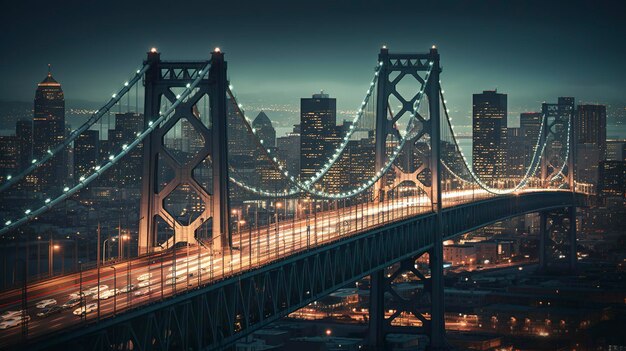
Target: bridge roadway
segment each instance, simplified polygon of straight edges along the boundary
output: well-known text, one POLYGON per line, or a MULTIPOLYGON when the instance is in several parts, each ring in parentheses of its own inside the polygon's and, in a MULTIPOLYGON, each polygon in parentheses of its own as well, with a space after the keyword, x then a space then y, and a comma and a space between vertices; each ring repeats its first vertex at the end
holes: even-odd
MULTIPOLYGON (((47 317, 37 317, 36 313, 42 311, 34 306, 43 299, 55 299, 60 306, 70 299, 70 294, 75 294, 97 286, 98 272, 96 268, 83 271, 81 276, 77 273, 52 278, 33 283, 28 286, 28 315, 32 318, 28 324, 28 342, 35 342, 48 335, 70 330, 85 330, 84 326, 98 327, 96 321, 107 319, 130 310, 138 311, 143 306, 152 305, 176 295, 180 295, 245 272, 255 270, 300 252, 314 249, 347 237, 363 234, 378 228, 422 214, 432 213, 429 200, 424 197, 409 197, 396 200, 352 206, 337 210, 318 212, 315 217, 280 222, 277 229, 275 224, 252 230, 248 229, 234 234, 232 251, 226 251, 223 255, 214 253, 212 249, 199 246, 188 246, 126 261, 100 267, 100 284, 113 288, 121 289, 128 284, 139 285, 139 275, 150 275, 149 285, 105 299, 100 300, 99 312, 91 311, 82 318, 72 313, 79 305, 47 317)), ((458 207, 464 203, 497 198, 482 191, 473 190, 444 193, 444 203, 451 208, 458 207)), ((574 197, 570 191, 528 189, 518 194, 507 196, 511 198, 538 196, 560 197, 555 206, 549 201, 544 202, 547 207, 563 207, 568 205, 562 198, 570 199, 570 206, 575 203, 574 197)), ((21 310, 21 288, 0 292, 0 310, 21 310)), ((0 348, 12 347, 24 343, 20 326, 0 331, 0 348)), ((85 297, 83 305, 98 302, 94 295, 85 297)), ((537 203, 528 213, 541 209, 543 204, 537 203)), ((475 228, 469 227, 455 233, 459 234, 475 228)))

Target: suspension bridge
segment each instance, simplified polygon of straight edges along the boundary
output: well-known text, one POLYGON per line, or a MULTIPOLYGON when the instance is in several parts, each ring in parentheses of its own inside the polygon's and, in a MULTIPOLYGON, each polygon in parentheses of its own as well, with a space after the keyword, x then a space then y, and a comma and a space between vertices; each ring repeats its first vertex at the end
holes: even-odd
POLYGON ((555 253, 567 258, 568 269, 576 268, 575 208, 584 205, 588 192, 574 180, 574 160, 571 150, 573 116, 545 113, 522 175, 504 180, 482 180, 474 171, 459 146, 442 85, 440 55, 435 47, 425 53, 391 53, 386 47, 380 51, 362 101, 331 154, 310 177, 294 174, 251 124, 227 77, 227 66, 223 52, 216 48, 207 61, 164 61, 156 49, 149 51, 143 64, 109 101, 49 153, 0 184, 1 193, 17 185, 72 144, 83 132, 97 127, 111 110, 143 95, 144 127, 79 177, 75 184, 67 184, 61 189, 47 189, 41 202, 5 220, 0 234, 15 233, 20 227, 45 216, 48 211, 79 196, 110 169, 131 162, 128 155, 140 149, 143 154, 136 254, 112 262, 101 263, 99 238, 97 262, 63 275, 27 280, 23 284, 0 292, 0 307, 17 311, 20 327, 0 331, 0 348, 106 350, 227 349, 241 338, 352 282, 370 276, 369 343, 373 349, 383 349, 387 332, 420 332, 429 336, 431 349, 446 349, 443 298, 443 241, 501 220, 533 212, 541 213, 540 266, 549 266, 555 253), (393 293, 393 281, 399 273, 412 273, 422 282, 421 292, 411 301, 393 293), (350 158, 348 151, 357 140, 362 140, 365 131, 371 143, 371 157, 350 158), (66 307, 47 317, 36 317, 36 304, 49 298, 66 307), (422 327, 399 327, 393 321, 402 313, 413 313, 422 327), (347 170, 359 169, 357 178, 337 186, 337 179, 347 170), (414 261, 425 254, 429 257, 429 273, 419 272, 414 261), (384 296, 387 291, 394 297, 393 313, 389 315, 384 296))

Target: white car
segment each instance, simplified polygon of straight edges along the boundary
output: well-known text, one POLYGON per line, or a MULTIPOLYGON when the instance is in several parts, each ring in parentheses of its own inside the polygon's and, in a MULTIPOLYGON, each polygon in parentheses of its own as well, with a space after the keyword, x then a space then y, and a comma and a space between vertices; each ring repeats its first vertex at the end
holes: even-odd
POLYGON ((165 280, 164 284, 168 284, 172 285, 177 283, 177 279, 175 278, 169 278, 171 279, 166 279, 166 282, 165 280))
MULTIPOLYGON (((96 287, 93 287, 84 291, 84 293, 86 296, 98 294, 98 286, 94 286, 96 287)), ((99 291, 102 293, 102 291, 108 290, 108 285, 100 285, 99 291)))
POLYGON ((152 273, 146 273, 139 275, 137 278, 137 280, 142 281, 148 280, 152 278, 152 273))
POLYGON ((6 311, 1 314, 0 315, 0 320, 15 319, 13 318, 21 317, 22 313, 22 310, 17 310, 19 311, 6 311))
POLYGON ((146 288, 142 289, 141 289, 134 292, 133 295, 137 297, 146 295, 150 293, 150 290, 146 288))
POLYGON ((111 289, 109 290, 101 291, 98 297, 101 300, 105 300, 109 298, 119 294, 121 290, 117 289, 111 289))
POLYGON ((40 301, 36 304, 36 308, 43 309, 57 304, 57 301, 54 299, 46 299, 40 301))
POLYGON ((60 306, 64 309, 68 309, 73 307, 77 305, 81 302, 81 299, 79 298, 73 298, 69 300, 62 305, 60 306))
MULTIPOLYGON (((15 317, 17 318, 7 319, 3 320, 0 324, 0 329, 8 329, 17 326, 21 325, 23 320, 21 317, 15 317)), ((30 320, 30 316, 26 316, 23 321, 28 321, 30 320)))
POLYGON ((125 293, 127 293, 133 291, 137 289, 137 286, 133 284, 130 284, 125 286, 120 289, 120 292, 125 293))
POLYGON ((141 288, 148 287, 146 286, 152 285, 152 282, 148 280, 143 280, 138 283, 138 287, 141 288))
POLYGON ((86 314, 94 311, 97 310, 98 304, 96 303, 91 303, 84 306, 80 307, 74 310, 73 313, 73 314, 78 316, 80 315, 84 315, 86 314))

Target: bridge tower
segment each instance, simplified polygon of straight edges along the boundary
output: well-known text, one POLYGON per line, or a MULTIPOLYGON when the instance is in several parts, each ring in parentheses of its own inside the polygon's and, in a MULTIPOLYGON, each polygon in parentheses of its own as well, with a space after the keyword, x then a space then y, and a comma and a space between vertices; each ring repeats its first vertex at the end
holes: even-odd
POLYGON ((573 97, 559 97, 558 103, 542 103, 542 113, 544 120, 544 127, 541 137, 541 144, 548 142, 540 163, 540 172, 541 182, 543 187, 549 186, 552 179, 556 177, 560 174, 567 183, 569 188, 573 191, 575 190, 575 148, 576 143, 575 134, 575 106, 573 97))
MULTIPOLYGON (((398 87, 401 80, 413 77, 420 84, 425 84, 424 94, 428 103, 429 116, 425 117, 415 111, 414 135, 407 146, 411 148, 426 140, 430 140, 430 151, 421 153, 420 166, 410 173, 413 182, 430 197, 433 211, 437 214, 433 248, 428 251, 431 276, 428 280, 420 276, 424 282, 424 292, 429 295, 428 302, 425 306, 416 306, 409 304, 402 304, 407 311, 423 321, 423 329, 416 332, 424 332, 430 337, 430 350, 446 349, 443 298, 443 243, 441 217, 441 205, 440 120, 440 55, 434 45, 429 53, 414 53, 392 54, 384 46, 379 53, 379 62, 383 64, 379 70, 376 111, 375 170, 379 172, 385 164, 388 156, 386 151, 388 136, 393 135, 400 140, 400 134, 396 124, 406 113, 413 114, 414 105, 420 98, 419 88, 409 96, 403 96, 398 87), (398 106, 389 106, 392 97, 401 104, 399 109, 393 110, 398 106), (430 313, 431 319, 424 318, 423 307, 430 313)), ((393 331, 390 320, 385 318, 384 292, 391 290, 392 279, 386 279, 382 270, 371 275, 370 337, 369 342, 374 349, 384 350, 386 334, 393 331)), ((376 185, 375 192, 381 201, 385 196, 385 190, 388 186, 386 177, 382 177, 376 185)), ((400 270, 411 271, 417 275, 413 268, 416 257, 402 263, 400 270)))
POLYGON ((212 245, 218 250, 230 244, 229 223, 227 140, 226 130, 227 116, 226 91, 228 86, 224 54, 217 49, 211 55, 209 72, 202 72, 208 61, 163 61, 155 48, 148 53, 146 63, 151 64, 145 76, 145 127, 178 98, 176 91, 184 88, 199 75, 205 76, 195 89, 155 131, 143 143, 143 171, 140 210, 139 243, 139 255, 168 248, 178 243, 199 243, 194 234, 205 222, 212 220, 212 245), (177 157, 177 152, 165 143, 166 135, 174 131, 177 124, 186 123, 186 128, 196 135, 201 142, 189 157, 177 157), (195 200, 200 213, 194 219, 190 214, 185 221, 167 209, 166 201, 175 194, 183 192, 195 200), (172 228, 172 235, 163 242, 158 242, 157 234, 161 222, 172 228), (211 166, 205 181, 199 181, 197 169, 203 164, 211 166), (209 114, 200 118, 197 105, 208 100, 209 114), (164 176, 164 168, 169 170, 170 176, 164 176))

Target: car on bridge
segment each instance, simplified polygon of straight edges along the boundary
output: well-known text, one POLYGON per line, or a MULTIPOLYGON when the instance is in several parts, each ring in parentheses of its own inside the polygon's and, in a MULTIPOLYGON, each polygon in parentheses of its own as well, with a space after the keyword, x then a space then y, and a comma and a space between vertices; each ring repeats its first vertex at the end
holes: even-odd
POLYGON ((134 296, 137 297, 146 295, 150 293, 150 289, 146 288, 144 288, 139 290, 138 290, 133 293, 134 296))
POLYGON ((119 294, 120 293, 120 289, 111 289, 109 290, 101 291, 97 298, 101 300, 105 300, 109 298, 119 294))
POLYGON ((0 329, 5 330, 3 329, 8 329, 13 327, 21 325, 23 321, 28 321, 30 320, 30 316, 26 316, 25 318, 19 317, 12 318, 3 320, 0 324, 0 329))
POLYGON ((39 301, 36 305, 36 308, 43 309, 44 309, 57 304, 57 301, 54 299, 47 299, 39 301))
POLYGON ((22 314, 23 310, 18 310, 16 311, 6 311, 1 314, 0 315, 0 321, 3 320, 12 319, 18 317, 20 317, 22 314))
POLYGON ((153 284, 153 282, 149 280, 143 280, 139 282, 138 285, 139 288, 143 288, 153 284))
POLYGON ((108 285, 100 285, 98 290, 98 286, 93 287, 88 289, 83 292, 86 296, 94 295, 98 294, 99 290, 101 292, 109 289, 108 285))
POLYGON ((51 315, 59 313, 64 310, 64 308, 60 306, 53 306, 51 307, 45 308, 40 312, 36 314, 39 317, 43 317, 41 318, 47 317, 51 315))
POLYGON ((74 310, 73 313, 73 314, 78 316, 85 315, 89 313, 97 310, 98 306, 98 304, 96 303, 91 303, 84 306, 80 307, 74 310))
POLYGON ((133 291, 137 289, 137 286, 133 284, 128 284, 120 289, 120 292, 123 293, 127 293, 133 291))
POLYGON ((139 275, 137 278, 137 280, 142 281, 148 280, 152 278, 152 273, 146 273, 139 275))
POLYGON ((81 300, 79 297, 75 297, 77 298, 72 298, 66 302, 62 305, 60 306, 64 309, 68 309, 73 307, 79 304, 81 300))

